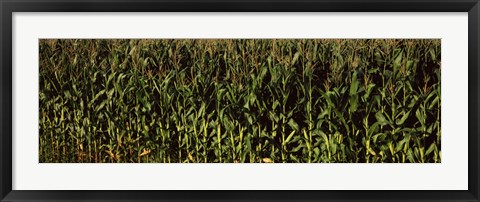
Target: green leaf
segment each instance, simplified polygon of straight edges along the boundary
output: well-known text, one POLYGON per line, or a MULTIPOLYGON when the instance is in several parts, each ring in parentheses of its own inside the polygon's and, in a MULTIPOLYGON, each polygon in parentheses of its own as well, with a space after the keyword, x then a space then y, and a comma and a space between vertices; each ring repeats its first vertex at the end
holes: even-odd
POLYGON ((363 97, 365 101, 366 100, 367 100, 371 93, 373 89, 376 85, 372 83, 370 84, 368 84, 366 92, 363 97))
POLYGON ((384 141, 386 136, 386 134, 384 133, 378 133, 374 135, 373 134, 372 139, 373 143, 377 143, 380 139, 380 141, 384 141))
POLYGON ((299 129, 299 125, 292 119, 290 119, 288 123, 288 124, 294 131, 298 131, 299 129))
POLYGON ((95 109, 95 113, 96 111, 97 113, 102 110, 106 103, 106 99, 105 101, 102 101, 99 106, 98 105, 95 109))
POLYGON ((274 111, 279 104, 280 106, 280 102, 277 100, 275 100, 272 106, 272 108, 274 111))
POLYGON ((435 51, 433 47, 430 47, 429 50, 430 56, 433 61, 436 61, 436 56, 435 51))
POLYGON ((411 69, 413 65, 413 61, 412 60, 408 60, 406 64, 406 68, 407 70, 411 70, 411 69))
POLYGON ((428 108, 430 110, 434 108, 432 107, 435 107, 439 101, 440 99, 439 95, 438 97, 437 95, 432 102, 430 104, 428 108))
POLYGON ((395 151, 396 152, 398 152, 402 150, 406 141, 408 140, 404 139, 402 140, 396 144, 395 151))
POLYGON ((115 89, 113 87, 112 89, 108 91, 107 95, 110 99, 112 97, 115 89))
POLYGON ((293 59, 292 60, 291 65, 295 65, 295 64, 297 61, 300 55, 300 52, 296 52, 294 55, 293 59))
POLYGON ((300 144, 296 147, 291 150, 291 152, 297 152, 301 150, 302 148, 306 148, 307 147, 306 144, 302 144, 304 143, 300 144))
POLYGON ((407 158, 410 162, 411 163, 415 163, 415 160, 414 159, 412 150, 408 150, 407 153, 407 158))
POLYGON ((396 123, 398 125, 403 125, 403 124, 409 116, 410 112, 409 110, 408 112, 403 115, 401 119, 397 120, 396 123))
POLYGON ((290 141, 294 135, 295 133, 295 131, 292 131, 289 135, 285 141, 285 142, 282 143, 285 145, 289 143, 287 142, 291 142, 290 141))
POLYGON ((98 92, 93 99, 94 100, 91 100, 92 103, 96 100, 102 95, 105 93, 105 90, 102 90, 98 92))
POLYGON ((420 111, 420 109, 417 109, 416 112, 416 116, 418 120, 421 124, 423 126, 425 125, 425 121, 426 121, 423 115, 420 111))
POLYGON ((436 145, 434 141, 429 147, 425 153, 426 157, 428 155, 433 151, 434 151, 434 150, 436 147, 436 145))
POLYGON ((357 79, 357 73, 356 70, 353 74, 352 78, 352 82, 351 82, 349 95, 352 96, 352 95, 356 95, 358 88, 359 83, 357 79))
POLYGON ((376 118, 378 123, 382 125, 383 126, 388 124, 388 123, 385 117, 382 113, 381 111, 378 111, 375 115, 376 118))
POLYGON ((358 106, 358 97, 355 95, 351 96, 350 96, 349 100, 350 106, 350 113, 352 113, 356 111, 358 106))
POLYGON ((393 76, 396 76, 399 71, 402 61, 402 57, 403 51, 400 49, 396 49, 395 48, 394 53, 397 52, 399 53, 395 56, 393 63, 393 74, 394 72, 393 76))

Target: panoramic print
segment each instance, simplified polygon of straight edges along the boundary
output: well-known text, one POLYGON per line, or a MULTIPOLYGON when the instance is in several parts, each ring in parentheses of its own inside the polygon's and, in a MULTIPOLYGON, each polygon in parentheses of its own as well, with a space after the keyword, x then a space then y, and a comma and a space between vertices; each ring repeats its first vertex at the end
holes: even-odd
POLYGON ((39 39, 39 163, 441 163, 441 39, 39 39))

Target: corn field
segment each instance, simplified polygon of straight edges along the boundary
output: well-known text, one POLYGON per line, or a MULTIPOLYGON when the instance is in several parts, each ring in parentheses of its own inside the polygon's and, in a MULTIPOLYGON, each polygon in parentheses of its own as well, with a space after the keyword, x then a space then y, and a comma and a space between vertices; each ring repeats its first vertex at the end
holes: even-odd
POLYGON ((39 39, 39 163, 388 163, 441 163, 441 158, 441 87, 440 83, 441 39, 39 39))

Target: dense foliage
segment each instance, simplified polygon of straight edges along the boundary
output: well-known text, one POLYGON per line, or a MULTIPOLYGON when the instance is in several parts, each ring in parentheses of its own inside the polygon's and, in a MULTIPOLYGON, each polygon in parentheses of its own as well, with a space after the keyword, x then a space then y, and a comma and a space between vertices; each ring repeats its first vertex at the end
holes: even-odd
POLYGON ((245 162, 441 162, 440 97, 440 39, 376 39, 372 40, 338 39, 151 39, 126 40, 114 39, 43 39, 39 41, 40 72, 39 162, 48 162, 245 162))

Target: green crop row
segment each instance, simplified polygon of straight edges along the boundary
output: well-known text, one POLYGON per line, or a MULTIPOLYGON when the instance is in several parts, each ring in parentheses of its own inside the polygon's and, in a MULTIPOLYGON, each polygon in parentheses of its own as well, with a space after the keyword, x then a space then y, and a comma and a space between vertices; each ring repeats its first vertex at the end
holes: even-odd
POLYGON ((441 132, 440 128, 441 106, 440 70, 441 62, 440 39, 170 39, 41 39, 39 43, 40 65, 39 162, 93 162, 216 163, 325 162, 364 163, 389 162, 441 163, 441 132))

